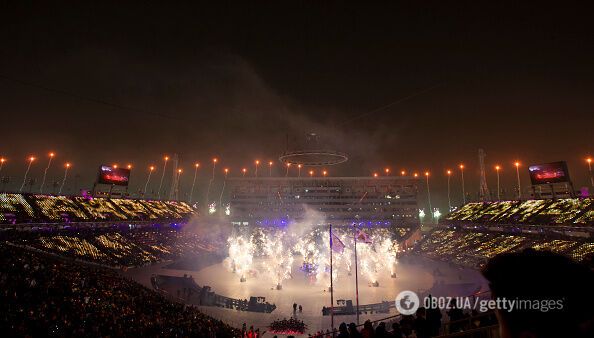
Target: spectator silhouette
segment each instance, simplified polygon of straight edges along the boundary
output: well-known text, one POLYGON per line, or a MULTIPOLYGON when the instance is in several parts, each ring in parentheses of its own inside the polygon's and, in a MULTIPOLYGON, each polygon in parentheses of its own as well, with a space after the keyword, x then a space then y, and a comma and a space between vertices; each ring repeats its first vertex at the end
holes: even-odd
POLYGON ((564 256, 545 251, 538 251, 529 249, 521 252, 502 254, 491 259, 483 269, 483 275, 489 282, 493 298, 512 300, 516 299, 527 300, 539 306, 546 304, 549 308, 547 312, 531 309, 496 310, 496 314, 499 319, 501 338, 518 337, 594 337, 593 323, 594 319, 593 305, 594 301, 594 293, 592 289, 594 282, 593 272, 585 266, 577 263, 564 256), (551 300, 562 301, 562 308, 558 308, 558 303, 550 304, 551 300))

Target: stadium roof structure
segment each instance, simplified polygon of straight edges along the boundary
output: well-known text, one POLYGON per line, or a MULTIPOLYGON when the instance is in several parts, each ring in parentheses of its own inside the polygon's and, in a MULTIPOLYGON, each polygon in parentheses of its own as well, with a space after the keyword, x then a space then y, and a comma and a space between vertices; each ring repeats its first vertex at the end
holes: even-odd
POLYGON ((279 158, 280 161, 286 164, 297 165, 301 165, 305 167, 322 166, 331 166, 346 162, 348 158, 347 154, 340 152, 328 150, 303 150, 299 151, 284 152, 279 158))

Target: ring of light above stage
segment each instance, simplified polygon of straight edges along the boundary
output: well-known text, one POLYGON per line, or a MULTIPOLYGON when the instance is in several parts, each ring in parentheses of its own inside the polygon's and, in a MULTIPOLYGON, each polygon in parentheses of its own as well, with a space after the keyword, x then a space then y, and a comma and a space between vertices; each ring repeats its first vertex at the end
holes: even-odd
POLYGON ((306 167, 317 166, 328 166, 335 165, 346 162, 348 160, 348 156, 344 153, 326 150, 306 150, 302 151, 298 151, 286 152, 278 158, 280 161, 286 164, 297 165, 301 164, 301 165, 306 167))

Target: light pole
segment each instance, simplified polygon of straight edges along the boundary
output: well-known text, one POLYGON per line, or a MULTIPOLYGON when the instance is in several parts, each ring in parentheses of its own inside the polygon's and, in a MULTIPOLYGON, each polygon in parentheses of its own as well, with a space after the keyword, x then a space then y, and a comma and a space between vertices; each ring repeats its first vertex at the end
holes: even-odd
POLYGON ((50 152, 49 155, 49 159, 48 164, 44 171, 44 176, 43 174, 42 182, 40 188, 40 194, 42 194, 47 174, 48 171, 51 165, 52 159, 54 158, 55 154, 52 152, 50 152))
POLYGON ((298 177, 301 177, 301 171, 302 165, 300 164, 298 164, 298 177))
POLYGON ((286 172, 285 177, 288 177, 290 165, 292 164, 288 163, 286 165, 286 172))
POLYGON ((500 201, 500 166, 498 165, 495 166, 497 177, 497 200, 500 201))
POLYGON ((199 163, 195 163, 195 170, 192 184, 191 189, 189 200, 190 205, 192 202, 193 197, 193 193, 197 176, 197 172, 200 165, 199 163))
POLYGON ((462 186, 463 204, 467 203, 466 202, 465 190, 464 173, 464 168, 465 168, 463 164, 460 164, 459 166, 461 173, 461 182, 462 186))
POLYGON ((66 163, 65 165, 65 169, 64 176, 62 182, 62 183, 59 189, 58 194, 61 194, 63 188, 65 184, 65 182, 67 178, 68 171, 71 165, 69 164, 71 163, 66 163))
POLYGON ((209 182, 206 195, 206 203, 207 209, 210 202, 209 199, 209 197, 211 186, 215 178, 215 172, 216 164, 218 161, 218 159, 217 158, 213 158, 212 176, 209 182))
POLYGON ((158 191, 158 198, 156 199, 160 199, 161 190, 164 178, 166 168, 169 158, 170 157, 166 156, 164 158, 164 163, 163 170, 159 186, 158 191))
POLYGON ((516 168, 517 178, 518 197, 519 200, 521 200, 521 184, 520 180, 519 169, 520 164, 517 160, 514 164, 516 168))
POLYGON ((390 170, 389 168, 385 168, 385 171, 384 169, 386 176, 389 176, 390 170))
POLYGON ((450 184, 451 174, 452 174, 451 170, 447 170, 447 188, 448 206, 448 212, 450 212, 452 210, 450 192, 450 184))
MULTIPOLYGON (((586 159, 586 161, 588 164, 589 175, 590 177, 591 186, 594 187, 594 178, 592 174, 592 169, 591 165, 592 161, 592 157, 591 159, 590 157, 586 159)), ((1 170, 1 166, 0 168, 1 170)))
POLYGON ((247 169, 245 168, 243 168, 242 171, 242 177, 246 177, 245 176, 247 172, 247 169))
POLYGON ((310 178, 312 178, 314 174, 314 171, 312 170, 309 171, 310 178))
POLYGON ((23 192, 22 191, 26 183, 27 178, 31 165, 35 159, 35 157, 31 156, 29 159, 28 165, 26 170, 25 173, 24 177, 23 182, 19 190, 19 192, 23 192))
POLYGON ((150 166, 149 168, 149 172, 146 183, 145 184, 143 191, 143 197, 146 196, 146 191, 151 177, 152 173, 153 172, 155 168, 154 166, 150 166))
POLYGON ((0 171, 1 173, 4 164, 6 160, 5 158, 0 158, 0 171))
POLYGON ((255 177, 258 177, 258 169, 260 162, 261 161, 257 160, 255 162, 255 177))
POLYGON ((226 182, 227 177, 229 170, 230 169, 226 168, 224 170, 224 177, 223 186, 220 194, 219 201, 219 206, 220 210, 224 210, 222 208, 222 199, 225 188, 226 182))
POLYGON ((272 168, 273 162, 271 161, 269 161, 269 177, 273 176, 272 175, 272 168))
POLYGON ((401 176, 405 176, 406 175, 406 171, 404 170, 401 171, 401 176))
POLYGON ((434 218, 433 211, 431 203, 430 189, 429 184, 429 171, 425 172, 426 179, 427 195, 428 199, 429 209, 431 216, 432 223, 434 223, 434 218))

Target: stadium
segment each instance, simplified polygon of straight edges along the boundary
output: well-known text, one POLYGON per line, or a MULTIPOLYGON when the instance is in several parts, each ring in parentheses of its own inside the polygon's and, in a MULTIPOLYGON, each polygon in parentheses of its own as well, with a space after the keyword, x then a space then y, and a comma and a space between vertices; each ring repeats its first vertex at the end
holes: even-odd
POLYGON ((591 9, 584 4, 574 5, 499 1, 369 2, 300 1, 190 3, 107 1, 14 1, 0 6, 0 246, 0 331, 5 337, 410 338, 594 338, 594 120, 594 57, 591 9))
MULTIPOLYGON (((558 253, 591 267, 594 257, 594 200, 590 198, 537 199, 466 203, 445 216, 438 224, 421 224, 416 214, 419 180, 413 177, 343 178, 239 178, 230 180, 228 194, 230 215, 209 215, 183 201, 12 193, 0 193, 0 213, 5 289, 3 311, 15 334, 34 334, 46 329, 60 335, 82 332, 128 334, 135 332, 140 334, 241 336, 249 327, 278 334, 318 334, 333 327, 331 321, 380 323, 387 332, 393 323, 405 333, 411 330, 407 317, 398 312, 393 300, 402 290, 413 290, 421 297, 468 297, 485 300, 491 296, 489 286, 479 272, 491 258, 504 253, 517 253, 529 249, 558 253), (43 321, 48 301, 92 317, 96 321, 65 320, 62 326, 43 321), (126 325, 126 317, 105 314, 106 302, 142 315, 143 320, 132 326, 126 325), (47 283, 55 286, 50 289, 38 289, 47 283), (342 246, 334 249, 330 237, 342 246), (328 270, 331 253, 333 270, 328 270), (329 237, 330 223, 335 227, 329 237), (24 288, 38 290, 32 294, 24 288), (329 292, 335 303, 329 303, 329 292)), ((464 332, 495 335, 499 328, 493 312, 444 312, 437 323, 428 327, 432 335, 459 336, 464 332)))

